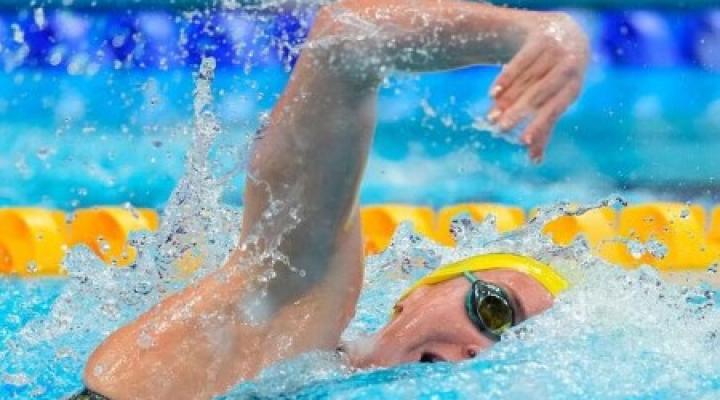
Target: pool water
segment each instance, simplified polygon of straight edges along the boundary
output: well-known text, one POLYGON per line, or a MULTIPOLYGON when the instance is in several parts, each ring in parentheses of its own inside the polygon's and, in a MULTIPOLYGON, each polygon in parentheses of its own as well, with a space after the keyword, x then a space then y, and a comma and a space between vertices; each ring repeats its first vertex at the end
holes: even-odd
MULTIPOLYGON (((474 121, 489 108, 485 94, 498 69, 476 68, 414 78, 398 75, 381 92, 378 132, 361 193, 362 203, 401 202, 439 206, 469 200, 481 199, 529 208, 561 200, 591 201, 614 192, 623 192, 630 201, 667 200, 718 203, 715 159, 720 150, 720 128, 714 100, 720 93, 720 82, 714 73, 684 68, 661 70, 593 70, 583 97, 565 116, 555 132, 544 164, 531 167, 523 150, 473 128, 474 121), (699 94, 686 99, 674 95, 685 90, 699 94), (410 178, 405 172, 409 164, 419 172, 410 178), (693 154, 689 159, 676 154, 693 154)), ((139 207, 162 207, 179 179, 191 137, 192 75, 189 71, 150 76, 137 73, 120 73, 91 77, 67 77, 47 72, 31 87, 15 84, 11 75, 0 76, 0 88, 14 100, 0 123, 0 178, 5 183, 0 189, 0 205, 32 205, 70 209, 100 204, 121 204, 128 201, 139 207), (124 104, 102 94, 110 89, 127 94, 124 104), (71 110, 62 115, 59 104, 71 110)), ((221 171, 228 168, 247 149, 243 144, 258 125, 260 116, 268 112, 287 79, 284 71, 268 69, 246 76, 224 69, 217 73, 216 107, 223 129, 215 157, 221 171)), ((238 178, 224 190, 226 202, 241 205, 242 179, 238 178)), ((30 77, 28 71, 15 74, 30 77)))
MULTIPOLYGON (((74 248, 65 262, 70 276, 62 280, 32 280, 0 279, 0 399, 59 398, 78 389, 85 358, 104 337, 164 297, 215 269, 235 242, 240 219, 243 166, 251 136, 287 80, 286 70, 268 68, 241 74, 226 69, 217 71, 215 82, 197 80, 193 97, 193 74, 187 69, 155 75, 125 71, 76 76, 20 68, 0 77, 0 85, 12 100, 0 105, 3 120, 0 126, 0 200, 3 205, 33 204, 68 209, 96 204, 126 202, 163 209, 163 224, 156 234, 133 237, 140 254, 134 268, 106 268, 87 248, 74 248), (172 268, 180 247, 201 250, 205 261, 195 276, 183 277, 172 268)), ((388 250, 367 260, 366 284, 355 319, 344 335, 349 338, 375 330, 386 321, 391 304, 408 284, 432 268, 473 254, 516 250, 555 264, 573 284, 550 311, 511 330, 498 345, 476 359, 458 364, 419 364, 379 370, 351 371, 328 354, 311 354, 273 366, 254 381, 237 385, 225 398, 418 398, 422 399, 499 398, 605 399, 690 397, 710 400, 720 396, 720 294, 707 283, 664 282, 650 267, 628 272, 595 259, 582 239, 565 248, 558 248, 540 231, 548 219, 562 214, 562 209, 551 205, 523 229, 501 236, 495 232, 492 220, 459 225, 457 248, 444 248, 417 235, 407 226, 401 226, 388 250)), ((472 127, 489 106, 484 94, 498 69, 476 68, 419 77, 395 75, 383 86, 377 136, 361 196, 364 203, 395 201, 435 205, 479 199, 530 207, 564 201, 623 207, 611 194, 619 191, 626 199, 718 202, 716 159, 720 146, 717 96, 720 83, 710 71, 674 66, 655 70, 593 68, 584 97, 560 124, 544 166, 531 167, 523 150, 472 127), (685 91, 700 93, 687 99, 677 95, 685 91)), ((699 280, 718 279, 713 266, 699 280)))
MULTIPOLYGON (((571 281, 571 289, 560 297, 550 311, 511 330, 497 346, 473 360, 457 364, 415 364, 380 370, 352 371, 330 354, 309 354, 269 368, 257 380, 241 384, 221 398, 352 398, 487 399, 506 398, 609 399, 642 398, 716 398, 720 391, 717 367, 719 361, 720 293, 708 284, 689 285, 665 283, 649 266, 629 272, 594 259, 581 239, 568 248, 558 248, 539 231, 544 225, 542 219, 508 235, 497 235, 492 222, 462 225, 457 249, 445 248, 414 234, 409 226, 401 226, 387 252, 368 258, 366 284, 356 316, 345 334, 348 339, 375 330, 385 322, 394 299, 416 278, 436 266, 481 252, 518 251, 550 261, 571 281)), ((84 358, 105 335, 183 284, 170 280, 157 278, 159 260, 152 264, 141 261, 135 269, 107 269, 85 248, 74 250, 68 261, 71 277, 64 281, 25 281, 4 279, 0 298, 7 312, 2 329, 0 359, 4 368, 1 390, 3 398, 57 398, 78 388, 84 358)), ((145 251, 153 252, 152 238, 143 238, 145 251)), ((715 277, 713 268, 706 273, 708 280, 715 277)), ((551 208, 549 215, 561 214, 551 208)))

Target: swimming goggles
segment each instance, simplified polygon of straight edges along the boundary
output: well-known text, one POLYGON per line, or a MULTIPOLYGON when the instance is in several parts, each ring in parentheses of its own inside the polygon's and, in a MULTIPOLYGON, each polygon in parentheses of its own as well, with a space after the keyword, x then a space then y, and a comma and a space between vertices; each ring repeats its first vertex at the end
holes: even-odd
POLYGON ((501 336, 504 331, 513 326, 515 319, 517 313, 513 305, 512 297, 505 290, 500 287, 485 281, 478 279, 469 272, 466 271, 462 274, 471 282, 471 287, 466 296, 465 303, 465 307, 468 317, 477 328, 481 332, 495 342, 500 341, 501 336))

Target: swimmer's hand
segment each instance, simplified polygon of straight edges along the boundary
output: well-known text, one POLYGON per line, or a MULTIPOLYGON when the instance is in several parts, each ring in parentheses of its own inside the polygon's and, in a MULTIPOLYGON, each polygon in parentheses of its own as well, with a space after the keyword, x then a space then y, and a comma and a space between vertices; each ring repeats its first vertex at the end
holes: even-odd
POLYGON ((524 45, 505 67, 491 88, 490 95, 495 99, 495 105, 488 115, 488 120, 492 123, 497 123, 504 132, 510 131, 520 122, 525 119, 530 120, 520 139, 529 147, 531 159, 537 162, 541 161, 551 132, 560 116, 578 96, 582 83, 589 56, 589 47, 586 35, 581 29, 568 15, 561 13, 548 13, 540 16, 540 24, 536 21, 524 45))

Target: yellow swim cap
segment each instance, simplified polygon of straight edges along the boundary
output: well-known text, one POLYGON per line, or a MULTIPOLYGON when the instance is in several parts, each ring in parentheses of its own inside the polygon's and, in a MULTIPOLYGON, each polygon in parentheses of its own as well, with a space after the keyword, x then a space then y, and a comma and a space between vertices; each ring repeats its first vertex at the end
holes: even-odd
POLYGON ((419 280, 399 298, 398 302, 404 299, 420 286, 436 284, 461 276, 465 272, 473 272, 500 269, 509 269, 527 274, 539 283, 555 297, 568 287, 568 282, 550 266, 535 259, 527 256, 505 253, 495 253, 475 256, 447 265, 438 268, 419 280))

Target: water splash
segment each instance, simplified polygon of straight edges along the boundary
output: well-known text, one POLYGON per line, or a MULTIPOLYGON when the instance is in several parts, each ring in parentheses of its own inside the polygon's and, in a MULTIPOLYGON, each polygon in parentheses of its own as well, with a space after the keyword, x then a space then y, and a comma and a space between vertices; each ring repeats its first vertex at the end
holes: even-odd
MULTIPOLYGON (((138 233, 131 236, 130 242, 138 251, 136 263, 126 268, 109 268, 85 246, 74 247, 64 261, 69 276, 66 284, 46 315, 41 315, 30 321, 15 335, 6 339, 0 349, 0 387, 9 386, 9 398, 23 398, 46 395, 58 397, 77 388, 85 360, 95 346, 109 334, 170 294, 188 283, 188 278, 196 279, 219 266, 235 245, 240 230, 241 212, 221 204, 222 191, 228 176, 215 177, 211 153, 213 144, 221 130, 211 109, 212 99, 211 87, 215 65, 213 58, 205 58, 202 63, 196 81, 194 112, 193 144, 188 153, 185 173, 167 204, 159 231, 155 234, 138 233)), ((245 159, 240 159, 233 174, 241 170, 245 159)), ((105 242, 100 238, 102 250, 105 242)))
POLYGON ((503 140, 514 145, 525 145, 521 140, 521 135, 528 123, 524 123, 514 128, 509 132, 504 131, 496 124, 490 122, 484 118, 478 118, 472 123, 472 128, 480 132, 485 132, 491 135, 493 138, 503 140))
MULTIPOLYGON (((167 204, 157 238, 158 269, 164 277, 170 277, 186 269, 178 265, 179 262, 192 263, 192 268, 205 272, 219 265, 225 258, 240 230, 237 221, 241 220, 240 216, 222 205, 221 198, 226 183, 225 179, 215 179, 210 154, 213 145, 221 131, 220 125, 210 108, 213 100, 211 87, 215 69, 215 59, 204 57, 197 75, 193 106, 194 116, 193 140, 186 159, 186 172, 174 190, 167 204), (233 224, 236 230, 234 234, 226 235, 233 224)), ((237 165, 244 165, 244 160, 239 160, 237 165)))
MULTIPOLYGON (((494 398, 678 397, 682 395, 716 398, 720 387, 716 376, 719 357, 717 292, 707 286, 683 287, 662 281, 653 270, 645 268, 630 272, 622 271, 593 257, 582 239, 567 248, 558 248, 540 232, 545 223, 559 216, 584 212, 563 204, 543 210, 525 228, 508 235, 496 234, 492 218, 477 224, 461 216, 453 227, 459 246, 450 250, 422 237, 405 224, 397 231, 389 251, 368 259, 366 284, 355 320, 346 333, 347 337, 374 330, 385 322, 394 299, 415 279, 442 264, 475 254, 499 251, 522 252, 556 264, 574 284, 551 311, 509 332, 502 343, 476 361, 453 365, 417 365, 351 374, 329 354, 313 354, 283 363, 265 372, 258 381, 239 386, 228 398, 292 396, 357 398, 453 397, 494 398)), ((10 387, 9 398, 56 397, 77 387, 85 356, 105 335, 186 283, 177 267, 191 263, 190 274, 198 278, 219 265, 233 245, 239 229, 240 212, 226 208, 219 202, 227 178, 215 175, 211 152, 222 130, 211 110, 214 61, 203 59, 197 81, 194 111, 193 145, 187 159, 186 172, 167 205, 158 235, 135 235, 131 241, 139 250, 138 263, 127 269, 106 268, 87 248, 73 250, 66 262, 71 277, 45 317, 42 313, 0 348, 0 390, 10 387)), ((272 204, 266 218, 294 214, 281 202, 272 204)), ((28 46, 18 46, 17 59, 24 58, 28 46)), ((11 315, 7 320, 20 325, 20 315, 11 315)), ((376 27, 368 26, 368 34, 373 34, 376 27)), ((42 151, 38 158, 52 156, 42 151)), ((22 43, 21 30, 15 40, 22 43)), ((267 257, 280 257, 268 252, 267 257)))
MULTIPOLYGON (((629 272, 594 257, 584 240, 579 239, 567 247, 558 247, 541 231, 548 221, 563 215, 578 215, 601 206, 624 207, 623 198, 614 196, 585 207, 573 207, 563 204, 541 209, 525 228, 503 235, 496 233, 492 218, 479 222, 457 218, 462 228, 454 230, 459 245, 454 249, 440 246, 415 233, 408 224, 399 227, 388 250, 367 260, 366 279, 357 314, 345 334, 346 340, 376 330, 386 322, 393 303, 400 293, 418 277, 443 264, 474 254, 509 251, 527 254, 553 264, 571 283, 571 289, 560 296, 551 310, 512 329, 504 335, 503 341, 477 359, 457 364, 435 365, 410 365, 349 374, 340 370, 332 375, 323 370, 312 374, 312 359, 298 360, 291 373, 300 375, 305 384, 285 386, 284 394, 293 398, 331 397, 352 399, 371 398, 546 398, 570 399, 587 398, 613 399, 636 398, 671 398, 689 395, 695 398, 713 398, 720 394, 717 365, 720 360, 720 293, 707 283, 694 286, 671 283, 661 277, 655 269, 646 266, 629 272)), ((258 398, 272 398, 279 381, 260 380, 240 386, 226 398, 246 398, 249 393, 258 398)))

